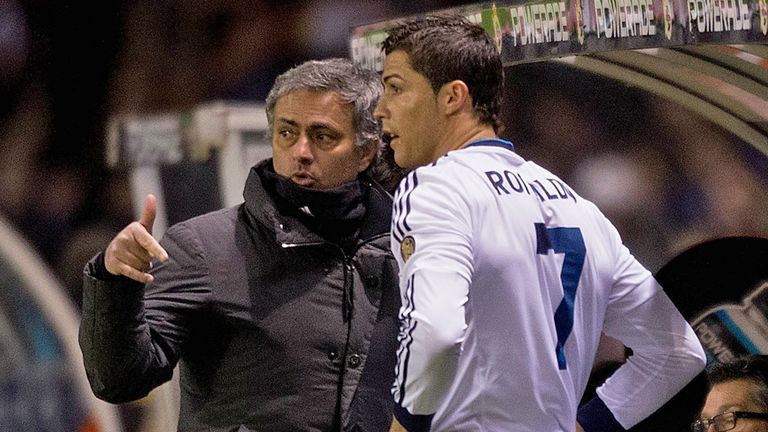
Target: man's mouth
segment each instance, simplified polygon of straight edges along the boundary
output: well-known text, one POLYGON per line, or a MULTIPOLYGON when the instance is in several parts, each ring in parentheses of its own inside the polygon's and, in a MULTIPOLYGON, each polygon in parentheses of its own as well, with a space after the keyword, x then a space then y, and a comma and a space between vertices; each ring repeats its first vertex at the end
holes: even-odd
POLYGON ((310 174, 305 172, 297 172, 292 174, 290 178, 296 184, 300 186, 309 187, 313 186, 316 181, 314 177, 310 174))

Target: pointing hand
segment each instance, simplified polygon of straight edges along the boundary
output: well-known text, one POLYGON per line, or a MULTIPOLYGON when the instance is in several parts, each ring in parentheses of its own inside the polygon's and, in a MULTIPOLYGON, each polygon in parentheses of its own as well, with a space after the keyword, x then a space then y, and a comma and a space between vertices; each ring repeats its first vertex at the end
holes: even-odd
POLYGON ((152 282, 153 278, 147 271, 151 268, 151 262, 153 258, 163 261, 168 260, 168 254, 152 236, 152 228, 156 215, 157 201, 154 195, 148 195, 145 200, 140 220, 130 224, 114 237, 106 249, 104 260, 107 271, 115 275, 123 275, 131 279, 144 283, 152 282))

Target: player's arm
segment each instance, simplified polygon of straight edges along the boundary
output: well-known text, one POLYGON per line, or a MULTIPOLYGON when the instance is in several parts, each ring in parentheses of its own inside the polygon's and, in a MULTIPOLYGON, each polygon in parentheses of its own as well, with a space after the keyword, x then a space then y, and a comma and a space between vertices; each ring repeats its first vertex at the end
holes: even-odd
MULTIPOLYGON (((676 394, 704 368, 706 360, 702 347, 693 330, 663 291, 659 289, 653 296, 642 303, 624 311, 620 316, 614 315, 606 318, 606 334, 620 340, 634 352, 629 358, 597 392, 599 398, 625 428, 629 428, 650 415, 676 394)), ((656 285, 655 279, 650 278, 646 284, 656 285)))
POLYGON ((586 432, 597 430, 625 430, 633 426, 654 412, 679 391, 703 369, 706 361, 703 350, 693 330, 647 270, 635 260, 623 245, 617 248, 616 260, 617 265, 614 277, 615 282, 605 319, 604 329, 606 334, 617 339, 633 350, 633 354, 597 392, 598 396, 580 409, 578 420, 586 432), (612 424, 614 429, 605 429, 605 424, 612 424))
POLYGON ((429 416, 437 410, 453 379, 466 326, 464 312, 472 270, 472 253, 469 239, 471 230, 468 218, 468 210, 459 193, 436 178, 426 175, 419 177, 420 170, 410 174, 397 193, 395 206, 392 247, 401 269, 401 299, 399 344, 396 381, 393 393, 400 422, 409 421, 408 416, 429 416))

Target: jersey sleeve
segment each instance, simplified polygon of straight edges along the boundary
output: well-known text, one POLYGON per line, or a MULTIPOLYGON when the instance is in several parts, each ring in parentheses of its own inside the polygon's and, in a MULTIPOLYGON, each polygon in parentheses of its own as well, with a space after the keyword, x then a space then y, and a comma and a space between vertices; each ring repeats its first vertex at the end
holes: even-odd
POLYGON ((633 355, 597 391, 598 396, 622 426, 627 429, 653 413, 680 390, 703 369, 706 360, 702 347, 693 330, 649 272, 639 263, 621 243, 618 233, 611 225, 611 234, 616 245, 614 282, 605 319, 604 330, 606 334, 619 340, 633 350, 633 355))
POLYGON ((468 290, 473 271, 472 260, 470 206, 462 189, 448 183, 440 176, 428 170, 420 169, 411 173, 401 184, 395 197, 392 230, 392 250, 400 266, 400 286, 402 305, 400 312, 399 348, 397 354, 396 381, 393 387, 394 401, 411 415, 431 415, 436 411, 452 382, 466 327, 464 310, 468 297, 468 290))

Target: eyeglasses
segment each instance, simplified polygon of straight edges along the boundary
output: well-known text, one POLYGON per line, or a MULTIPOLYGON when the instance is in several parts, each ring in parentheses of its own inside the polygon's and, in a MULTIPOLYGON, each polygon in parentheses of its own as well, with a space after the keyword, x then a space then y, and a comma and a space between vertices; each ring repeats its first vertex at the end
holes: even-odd
POLYGON ((707 432, 710 426, 713 425, 715 432, 723 432, 731 430, 736 427, 736 418, 747 418, 764 420, 768 420, 768 414, 764 413, 745 412, 739 411, 735 411, 733 412, 726 412, 709 418, 696 420, 691 426, 691 432, 707 432))

